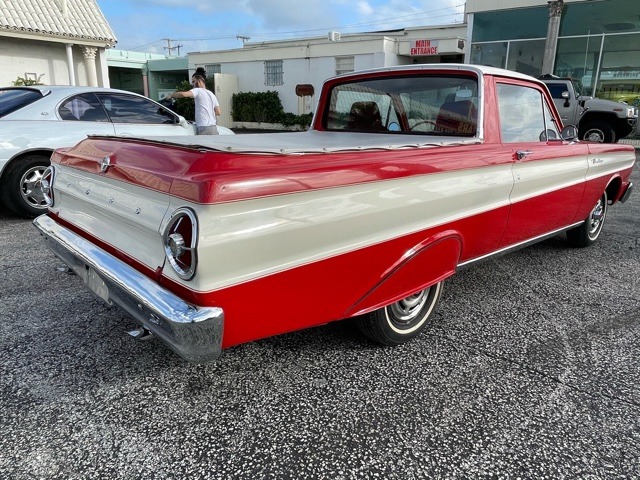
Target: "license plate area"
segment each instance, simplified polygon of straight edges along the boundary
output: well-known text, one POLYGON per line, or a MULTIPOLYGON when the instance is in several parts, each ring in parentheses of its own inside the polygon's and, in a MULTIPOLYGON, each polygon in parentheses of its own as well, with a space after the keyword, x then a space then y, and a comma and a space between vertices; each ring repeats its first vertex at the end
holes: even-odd
POLYGON ((86 284, 90 290, 103 300, 110 305, 113 304, 109 298, 109 290, 107 286, 99 275, 92 268, 87 266, 86 269, 86 275, 84 279, 86 284))

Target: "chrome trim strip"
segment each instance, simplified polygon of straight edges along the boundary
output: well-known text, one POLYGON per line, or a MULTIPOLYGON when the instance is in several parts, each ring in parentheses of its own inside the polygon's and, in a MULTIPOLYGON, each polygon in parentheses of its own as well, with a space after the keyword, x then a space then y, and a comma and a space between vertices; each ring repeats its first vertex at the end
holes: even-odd
POLYGON ((476 263, 485 261, 497 256, 501 256, 545 240, 565 231, 578 226, 585 222, 581 221, 574 224, 567 226, 528 240, 502 248, 496 251, 458 264, 456 269, 464 269, 476 263))
POLYGON ((46 245, 84 281, 88 288, 110 304, 114 303, 122 308, 137 321, 162 340, 175 352, 187 361, 197 363, 210 361, 219 357, 221 351, 224 317, 223 310, 218 307, 196 307, 187 303, 146 276, 75 233, 59 224, 46 214, 34 219, 34 224, 45 240, 46 245))

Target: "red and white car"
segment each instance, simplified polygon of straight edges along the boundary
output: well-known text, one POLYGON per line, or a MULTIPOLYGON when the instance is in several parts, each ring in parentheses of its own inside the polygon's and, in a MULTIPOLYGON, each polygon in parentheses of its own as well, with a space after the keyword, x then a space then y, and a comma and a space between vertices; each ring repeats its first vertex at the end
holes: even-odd
POLYGON ((43 183, 50 211, 34 221, 49 246, 99 296, 122 307, 143 326, 141 332, 151 332, 187 360, 198 362, 215 359, 225 347, 346 318, 353 318, 367 336, 388 346, 403 343, 419 334, 428 323, 441 294, 443 282, 460 268, 565 232, 570 245, 584 247, 598 240, 610 205, 627 199, 633 187, 629 179, 636 155, 630 145, 579 143, 575 127, 563 127, 546 86, 536 79, 506 70, 468 65, 444 64, 390 68, 359 72, 330 79, 324 85, 310 132, 213 137, 121 138, 94 136, 72 148, 55 151, 43 183))

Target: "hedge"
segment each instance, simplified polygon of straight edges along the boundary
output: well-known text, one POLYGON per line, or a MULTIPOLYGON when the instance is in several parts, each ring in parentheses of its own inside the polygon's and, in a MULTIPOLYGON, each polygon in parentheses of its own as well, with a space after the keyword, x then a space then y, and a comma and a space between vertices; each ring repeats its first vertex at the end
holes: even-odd
POLYGON ((297 115, 284 111, 283 107, 278 94, 275 90, 266 92, 246 92, 234 94, 232 98, 232 110, 231 114, 234 121, 243 122, 278 123, 286 126, 299 125, 303 127, 307 127, 311 124, 312 114, 297 115))

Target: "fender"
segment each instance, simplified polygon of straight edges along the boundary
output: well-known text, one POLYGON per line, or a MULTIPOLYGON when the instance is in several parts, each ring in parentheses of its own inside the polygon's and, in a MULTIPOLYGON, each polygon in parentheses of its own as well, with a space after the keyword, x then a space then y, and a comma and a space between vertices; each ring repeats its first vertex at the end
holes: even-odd
POLYGON ((345 318, 364 314, 383 307, 439 282, 453 275, 459 261, 462 249, 462 240, 458 232, 448 230, 432 236, 419 243, 409 250, 392 265, 388 268, 379 282, 344 313, 345 318))

